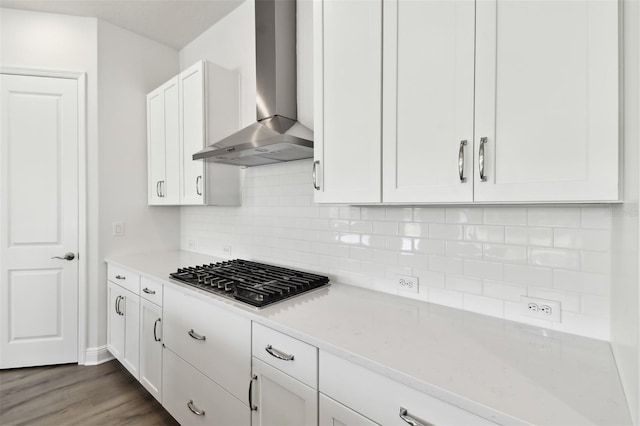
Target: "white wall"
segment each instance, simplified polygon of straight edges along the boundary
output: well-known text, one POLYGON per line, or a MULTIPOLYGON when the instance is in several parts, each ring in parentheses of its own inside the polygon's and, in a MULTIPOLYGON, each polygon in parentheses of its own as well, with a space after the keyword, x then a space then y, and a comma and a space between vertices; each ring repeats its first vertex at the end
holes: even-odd
MULTIPOLYGON (((147 205, 147 166, 146 113, 146 94, 177 74, 179 70, 178 51, 108 23, 100 20, 98 24, 98 37, 99 173, 99 259, 120 254, 148 251, 157 251, 177 249, 179 245, 179 209, 175 207, 151 207, 147 205), (125 235, 121 237, 112 237, 112 225, 113 221, 123 221, 125 226, 125 235)), ((90 345, 100 346, 106 344, 106 265, 100 261, 97 291, 90 307, 91 316, 96 316, 90 345)))
MULTIPOLYGON (((469 209, 429 207, 422 208, 318 206, 312 203, 311 159, 284 164, 251 168, 244 171, 243 205, 237 208, 183 207, 181 215, 181 247, 186 250, 194 241, 195 250, 224 257, 223 245, 232 245, 232 257, 246 257, 330 274, 333 280, 393 293, 396 273, 420 276, 421 292, 415 298, 607 340, 609 336, 611 208, 607 206, 584 207, 494 208, 473 207, 469 209), (561 324, 531 320, 518 314, 520 294, 563 301, 563 320, 561 324)), ((242 75, 243 125, 255 122, 254 4, 249 0, 182 50, 179 55, 182 69, 203 58, 228 68, 239 70, 242 75)), ((298 0, 298 98, 299 118, 309 127, 313 127, 312 10, 310 1, 298 0)))
POLYGON ((624 4, 625 12, 624 22, 625 26, 624 87, 624 126, 623 130, 624 144, 624 179, 625 185, 624 204, 617 206, 613 209, 612 303, 611 308, 611 340, 614 353, 635 424, 640 424, 640 302, 639 273, 640 264, 639 213, 640 177, 640 7, 637 1, 626 0, 624 4))

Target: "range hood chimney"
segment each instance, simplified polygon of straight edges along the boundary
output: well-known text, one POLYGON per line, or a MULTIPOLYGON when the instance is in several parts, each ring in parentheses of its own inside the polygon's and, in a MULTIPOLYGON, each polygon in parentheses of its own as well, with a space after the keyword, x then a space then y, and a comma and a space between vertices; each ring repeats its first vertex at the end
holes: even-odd
POLYGON ((194 160, 203 159, 212 162, 245 166, 254 166, 296 160, 313 157, 313 132, 297 121, 296 0, 255 0, 256 50, 257 102, 257 122, 213 144, 192 156, 194 160))

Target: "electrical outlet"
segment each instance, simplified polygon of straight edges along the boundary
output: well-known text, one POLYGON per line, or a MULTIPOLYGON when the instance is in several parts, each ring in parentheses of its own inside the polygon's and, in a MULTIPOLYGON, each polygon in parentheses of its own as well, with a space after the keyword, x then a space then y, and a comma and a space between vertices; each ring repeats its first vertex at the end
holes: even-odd
POLYGON ((556 322, 561 322, 561 302, 552 300, 541 299, 524 296, 520 296, 521 304, 521 315, 538 319, 556 322))
POLYGON ((231 257, 232 249, 231 245, 226 245, 223 247, 223 251, 227 257, 231 257))
POLYGON ((124 223, 122 222, 112 222, 112 234, 114 237, 123 236, 125 235, 124 227, 124 223))
POLYGON ((419 282, 418 277, 399 275, 397 275, 397 282, 396 286, 398 290, 407 292, 418 293, 419 289, 419 282))

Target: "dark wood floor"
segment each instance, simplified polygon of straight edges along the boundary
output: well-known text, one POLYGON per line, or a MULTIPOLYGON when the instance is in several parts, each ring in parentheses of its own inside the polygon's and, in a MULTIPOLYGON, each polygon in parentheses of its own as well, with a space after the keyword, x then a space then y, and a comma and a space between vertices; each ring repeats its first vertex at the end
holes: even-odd
POLYGON ((96 366, 79 366, 74 364, 58 366, 0 370, 0 425, 45 425, 49 426, 80 425, 179 425, 146 390, 115 360, 96 366))

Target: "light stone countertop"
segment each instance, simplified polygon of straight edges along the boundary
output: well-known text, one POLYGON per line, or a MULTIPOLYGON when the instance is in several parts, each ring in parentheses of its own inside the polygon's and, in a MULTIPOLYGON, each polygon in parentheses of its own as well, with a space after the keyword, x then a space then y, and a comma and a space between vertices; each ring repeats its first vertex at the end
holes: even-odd
POLYGON ((258 310, 168 279, 177 268, 218 261, 222 259, 184 251, 119 256, 105 260, 110 263, 135 270, 146 276, 206 297, 211 302, 335 354, 464 409, 500 423, 519 423, 567 425, 597 424, 628 425, 632 423, 609 343, 419 301, 413 300, 338 283, 258 310))

